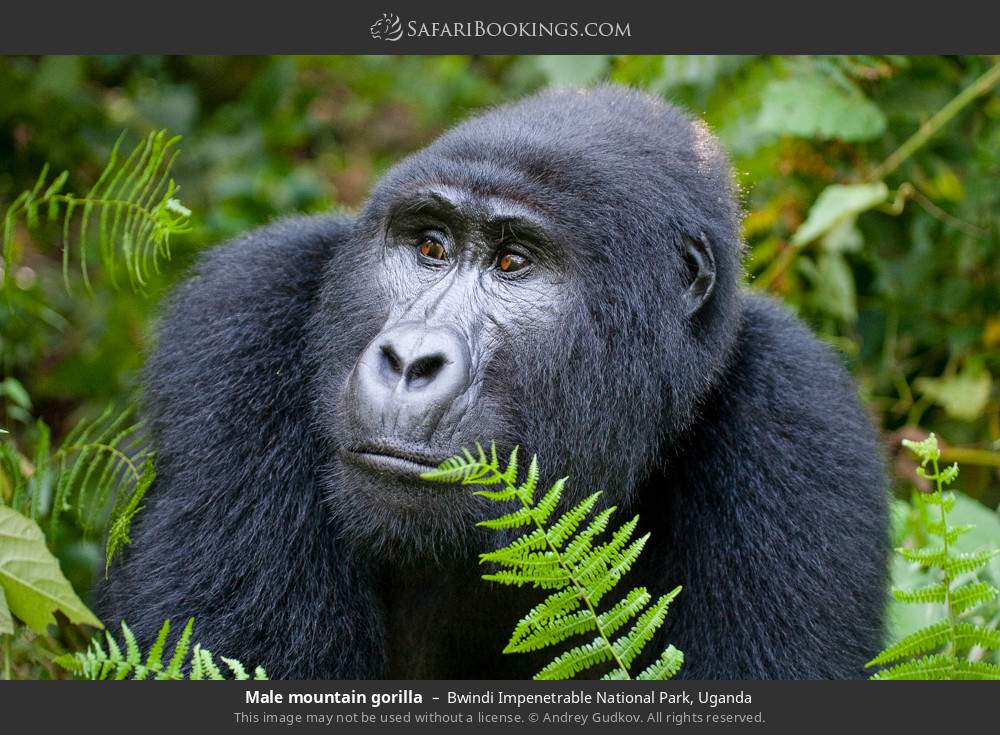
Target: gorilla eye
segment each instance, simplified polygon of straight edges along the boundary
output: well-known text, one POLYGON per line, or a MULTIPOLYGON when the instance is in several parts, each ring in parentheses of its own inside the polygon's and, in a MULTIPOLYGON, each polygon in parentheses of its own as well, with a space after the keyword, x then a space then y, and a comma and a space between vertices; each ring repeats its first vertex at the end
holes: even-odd
POLYGON ((502 272, 509 273, 520 270, 529 265, 528 259, 517 253, 506 250, 499 258, 497 262, 498 267, 502 272))
POLYGON ((424 256, 436 260, 444 260, 445 256, 445 251, 442 244, 431 238, 427 237, 420 244, 418 250, 424 256))

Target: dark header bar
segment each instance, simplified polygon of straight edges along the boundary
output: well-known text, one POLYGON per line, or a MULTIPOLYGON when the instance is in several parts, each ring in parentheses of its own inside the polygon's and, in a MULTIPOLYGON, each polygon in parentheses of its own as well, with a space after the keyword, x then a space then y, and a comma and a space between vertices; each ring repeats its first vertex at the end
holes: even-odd
POLYGON ((955 0, 935 7, 932 15, 915 3, 879 3, 733 2, 729 0, 659 3, 648 0, 560 4, 517 1, 494 4, 446 1, 353 3, 334 0, 285 0, 279 3, 189 2, 170 2, 6 3, 0 18, 0 53, 145 53, 224 54, 293 53, 341 54, 552 53, 846 53, 1000 53, 1000 5, 955 0))

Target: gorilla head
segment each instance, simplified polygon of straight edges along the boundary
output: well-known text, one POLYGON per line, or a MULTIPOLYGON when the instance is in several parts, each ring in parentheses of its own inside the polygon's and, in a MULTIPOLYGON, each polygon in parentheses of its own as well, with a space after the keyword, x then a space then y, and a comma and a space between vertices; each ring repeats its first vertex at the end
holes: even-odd
POLYGON ((371 553, 413 556, 468 552, 476 522, 487 512, 472 494, 425 483, 418 475, 464 447, 495 440, 501 451, 537 452, 549 470, 577 478, 576 493, 602 488, 613 502, 624 504, 670 449, 670 438, 690 422, 693 410, 724 365, 739 323, 739 251, 738 216, 727 162, 705 127, 651 97, 607 86, 592 91, 552 91, 467 121, 394 168, 379 184, 356 222, 353 242, 340 246, 327 267, 320 302, 311 325, 319 429, 328 440, 330 506, 342 534, 371 553))

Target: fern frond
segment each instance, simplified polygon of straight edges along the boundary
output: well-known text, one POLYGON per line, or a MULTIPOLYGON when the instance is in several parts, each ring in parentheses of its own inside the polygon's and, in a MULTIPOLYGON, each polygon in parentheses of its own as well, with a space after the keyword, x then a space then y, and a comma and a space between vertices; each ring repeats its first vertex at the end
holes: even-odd
MULTIPOLYGON (((156 678, 182 678, 182 671, 190 648, 194 622, 194 618, 189 618, 176 644, 171 658, 162 676, 156 678)), ((164 622, 169 626, 169 621, 164 622)))
POLYGON ((577 610, 583 603, 582 598, 578 590, 573 587, 566 587, 551 594, 535 607, 517 624, 511 638, 511 642, 519 641, 533 628, 541 628, 560 616, 577 610))
POLYGON ((883 670, 872 676, 872 680, 939 680, 950 679, 954 676, 956 662, 953 657, 941 654, 914 659, 883 670))
POLYGON ((33 481, 32 494, 39 494, 46 477, 55 477, 47 531, 48 538, 56 538, 64 514, 71 511, 84 533, 96 533, 105 526, 109 516, 117 519, 126 512, 109 538, 113 551, 128 543, 128 525, 139 510, 139 503, 155 476, 152 462, 153 456, 145 441, 145 435, 140 424, 129 422, 129 411, 117 412, 110 405, 96 420, 79 422, 67 436, 58 450, 45 457, 36 467, 37 480, 33 481))
POLYGON ((555 482, 545 495, 534 507, 533 512, 535 522, 540 526, 544 526, 561 499, 562 493, 566 478, 561 478, 555 482))
POLYGON ((612 506, 598 513, 583 530, 569 540, 565 550, 564 555, 570 562, 574 562, 590 553, 593 546, 593 540, 603 534, 607 528, 611 518, 617 508, 612 506))
POLYGON ((158 271, 160 259, 170 258, 170 237, 190 230, 190 212, 176 199, 177 187, 170 174, 177 153, 176 145, 181 138, 168 136, 165 130, 151 133, 123 159, 119 155, 124 133, 115 143, 106 166, 88 192, 80 197, 64 190, 70 174, 64 172, 49 182, 49 168, 44 166, 33 188, 18 196, 4 214, 1 238, 4 267, 0 272, 0 286, 13 261, 15 226, 22 218, 30 231, 38 229, 42 220, 61 225, 63 244, 63 270, 65 283, 69 289, 70 249, 75 234, 82 278, 87 289, 91 289, 88 262, 92 251, 96 250, 113 284, 117 287, 117 270, 123 266, 134 289, 140 289, 146 285, 152 273, 158 271), (77 213, 80 219, 74 228, 77 213))
POLYGON ((517 640, 512 636, 511 640, 505 648, 503 653, 527 652, 547 647, 558 643, 571 637, 596 630, 598 623, 593 614, 588 610, 581 610, 574 613, 557 617, 544 627, 537 627, 529 634, 517 640))
POLYGON ((211 652, 207 649, 201 647, 200 644, 196 644, 193 651, 190 678, 192 680, 212 680, 221 681, 225 678, 217 664, 215 663, 211 652))
POLYGON ((477 456, 473 456, 467 449, 460 454, 449 458, 437 468, 421 474, 424 480, 448 483, 477 484, 484 479, 488 479, 495 473, 499 473, 499 463, 496 458, 495 446, 491 445, 491 458, 487 457, 482 447, 477 444, 477 456))
POLYGON ((643 611, 652 598, 645 587, 638 587, 631 590, 626 596, 607 611, 598 616, 600 626, 606 635, 613 634, 630 620, 643 611))
POLYGON ((974 552, 953 554, 946 562, 946 571, 952 576, 956 576, 960 574, 971 572, 982 568, 1000 553, 1000 549, 984 549, 974 552))
POLYGON ((537 487, 539 471, 538 467, 537 456, 533 455, 529 464, 525 480, 518 488, 518 494, 522 499, 526 506, 530 506, 534 504, 534 493, 537 487))
POLYGON ((670 602, 679 594, 681 588, 677 587, 669 593, 660 597, 656 603, 642 614, 626 635, 621 637, 614 642, 613 646, 618 658, 623 665, 627 669, 653 637, 665 619, 670 602))
POLYGON ((881 665, 932 651, 942 646, 951 638, 951 625, 949 621, 945 620, 918 630, 885 649, 876 657, 866 664, 866 667, 881 665))
POLYGON ((476 525, 496 530, 521 527, 532 524, 534 520, 531 507, 522 507, 510 513, 497 518, 481 521, 476 525))
POLYGON ((599 637, 590 642, 576 647, 558 656, 535 676, 535 680, 563 680, 572 678, 579 673, 595 666, 612 660, 613 654, 607 643, 606 639, 599 637))
POLYGON ((955 667, 954 678, 961 680, 1000 680, 1000 665, 995 664, 983 661, 958 661, 955 667))
POLYGON ((957 647, 962 650, 968 649, 977 646, 987 650, 995 650, 1000 649, 1000 631, 975 625, 971 623, 959 623, 955 625, 954 638, 957 647))
POLYGON ((1000 679, 1000 666, 967 659, 973 649, 1000 650, 1000 630, 960 619, 961 614, 997 597, 998 589, 982 579, 960 584, 959 576, 977 571, 1000 553, 998 549, 984 549, 969 553, 956 553, 953 544, 973 527, 969 525, 954 526, 949 523, 949 514, 955 505, 956 497, 953 492, 944 492, 944 488, 959 476, 958 464, 942 469, 939 465, 940 453, 936 437, 932 434, 922 442, 903 441, 922 461, 916 473, 934 483, 934 493, 919 496, 918 505, 935 509, 937 519, 924 519, 924 532, 941 539, 941 545, 925 548, 897 550, 905 559, 935 571, 939 578, 937 582, 912 590, 893 589, 894 598, 905 603, 942 605, 945 619, 914 632, 891 645, 869 662, 867 667, 895 664, 875 674, 872 679, 952 679, 975 678, 1000 679))
POLYGON ((944 603, 948 592, 948 586, 942 582, 929 585, 911 590, 907 590, 899 588, 893 588, 892 593, 893 597, 900 602, 928 604, 931 603, 944 603))
MULTIPOLYGON (((220 680, 226 679, 210 652, 196 644, 188 661, 194 617, 187 622, 175 647, 170 663, 164 668, 162 658, 170 627, 169 620, 163 622, 155 641, 144 661, 134 634, 123 621, 121 627, 125 648, 124 653, 110 632, 105 631, 103 637, 107 645, 106 650, 101 642, 102 635, 95 636, 85 651, 56 657, 55 662, 79 678, 95 680, 115 679, 120 680, 131 678, 139 681, 151 677, 162 680, 205 679, 220 680), (189 675, 184 673, 185 665, 189 667, 189 675)), ((235 659, 219 657, 237 679, 249 679, 243 664, 235 659)), ((260 667, 256 667, 254 679, 266 679, 266 672, 260 667)))
POLYGON ((975 527, 971 524, 966 524, 947 528, 939 521, 937 522, 930 522, 926 523, 924 529, 927 534, 936 536, 943 539, 946 539, 949 545, 953 544, 963 535, 975 527))
POLYGON ((679 670, 684 660, 683 653, 670 644, 658 660, 653 664, 641 672, 636 678, 640 680, 664 680, 672 678, 679 670))
MULTIPOLYGON (((650 605, 651 595, 642 586, 631 590, 624 598, 601 613, 596 609, 603 596, 615 586, 636 561, 650 534, 632 539, 638 524, 638 515, 611 533, 611 539, 598 544, 616 508, 606 508, 592 516, 602 493, 593 493, 550 522, 562 499, 567 478, 556 481, 536 503, 535 496, 540 476, 537 457, 532 457, 524 481, 518 485, 516 447, 505 470, 501 467, 493 444, 488 459, 480 447, 478 458, 466 450, 444 462, 439 468, 422 476, 428 480, 500 487, 495 490, 478 490, 475 494, 496 502, 519 502, 521 506, 498 517, 481 521, 478 525, 496 530, 535 526, 500 549, 480 555, 480 562, 498 564, 500 570, 482 575, 485 580, 507 585, 529 585, 554 591, 517 623, 504 653, 522 653, 544 649, 577 637, 597 634, 591 641, 566 649, 536 675, 536 679, 566 679, 602 664, 612 663, 604 678, 630 679, 629 668, 662 626, 670 603, 680 590, 680 586, 650 605), (612 641, 611 636, 634 619, 629 632, 612 641)), ((670 645, 657 662, 643 672, 644 678, 673 677, 684 659, 681 653, 670 645)))
POLYGON ((548 541, 554 548, 559 549, 566 540, 578 529, 580 525, 588 516, 602 494, 598 492, 593 494, 560 516, 558 520, 550 526, 545 535, 548 541))
POLYGON ((106 577, 115 557, 124 547, 131 544, 130 530, 133 519, 144 508, 140 504, 156 477, 153 455, 148 454, 139 481, 120 511, 114 515, 109 530, 106 544, 105 561, 105 573, 106 577))
POLYGON ((952 608, 957 614, 973 609, 983 603, 992 601, 998 595, 998 590, 989 583, 980 581, 963 585, 951 593, 950 602, 952 608))
POLYGON ((898 548, 897 551, 904 559, 922 566, 942 568, 948 560, 946 550, 942 547, 929 547, 916 549, 904 548, 898 548))
POLYGON ((483 580, 510 586, 520 587, 528 584, 541 589, 560 589, 571 580, 568 573, 563 570, 553 568, 528 574, 523 571, 505 570, 482 575, 483 580))
POLYGON ((545 549, 548 545, 547 535, 544 529, 536 529, 530 533, 520 536, 506 547, 490 552, 480 554, 480 562, 506 563, 514 562, 525 557, 529 553, 545 549))
MULTIPOLYGON (((922 496, 922 502, 928 505, 938 506, 943 509, 946 514, 951 512, 954 508, 956 497, 953 493, 949 492, 935 493, 927 494, 922 496)), ((924 473, 929 480, 934 480, 934 476, 924 473)))

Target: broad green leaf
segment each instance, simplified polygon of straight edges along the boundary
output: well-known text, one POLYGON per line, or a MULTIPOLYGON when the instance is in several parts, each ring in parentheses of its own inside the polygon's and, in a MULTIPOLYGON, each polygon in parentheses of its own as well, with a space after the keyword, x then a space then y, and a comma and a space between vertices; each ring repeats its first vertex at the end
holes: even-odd
POLYGON ((58 561, 47 548, 43 533, 35 522, 7 507, 0 505, 0 587, 5 592, 10 611, 38 633, 45 633, 47 625, 56 623, 54 612, 60 611, 72 622, 104 627, 79 598, 61 571, 58 561))
POLYGON ((889 193, 888 188, 884 182, 847 185, 834 184, 825 188, 810 209, 806 220, 794 234, 791 240, 793 245, 803 246, 823 236, 846 223, 852 223, 859 214, 880 204, 888 198, 889 193))
POLYGON ((848 141, 863 141, 878 138, 886 131, 886 119, 880 109, 860 93, 836 84, 820 76, 808 76, 770 82, 764 91, 758 126, 766 131, 806 138, 837 139, 848 141))
POLYGON ((847 322, 854 322, 857 317, 857 298, 853 272, 841 253, 822 253, 816 263, 820 279, 817 285, 815 297, 823 311, 847 322))
POLYGON ((608 70, 610 57, 606 55, 541 55, 533 58, 535 65, 545 76, 550 84, 558 86, 586 86, 595 82, 604 76, 608 70))
POLYGON ((14 631, 13 622, 9 608, 7 604, 4 592, 2 587, 0 587, 0 635, 12 635, 14 631))
POLYGON ((918 392, 943 408, 952 417, 966 421, 974 421, 980 417, 989 399, 992 383, 990 374, 984 371, 976 375, 966 373, 936 378, 919 378, 914 381, 914 385, 918 392))

